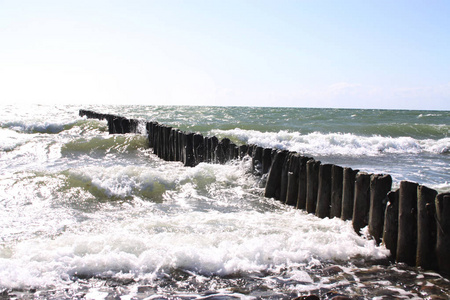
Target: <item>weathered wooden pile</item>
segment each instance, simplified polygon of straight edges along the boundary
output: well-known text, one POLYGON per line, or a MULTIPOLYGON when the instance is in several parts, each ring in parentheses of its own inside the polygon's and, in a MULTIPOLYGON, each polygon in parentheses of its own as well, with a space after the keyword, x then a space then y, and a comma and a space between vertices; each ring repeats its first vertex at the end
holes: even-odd
MULTIPOLYGON (((369 174, 355 170, 321 162, 294 152, 284 150, 263 148, 255 145, 236 145, 227 138, 220 140, 216 136, 206 137, 198 133, 187 132, 155 122, 146 122, 145 126, 148 135, 149 145, 157 156, 167 161, 180 161, 186 166, 192 167, 202 162, 223 164, 231 160, 244 158, 248 155, 252 158, 253 172, 266 177, 265 196, 276 199, 284 203, 306 211, 322 218, 339 218, 352 221, 354 230, 358 233, 367 226, 369 233, 378 243, 382 243, 391 251, 392 259, 410 265, 438 271, 446 276, 450 275, 450 193, 439 194, 434 190, 414 182, 401 181, 398 189, 392 191, 392 179, 390 175, 380 174, 369 174)), ((108 121, 109 134, 139 133, 139 120, 107 114, 101 114, 81 109, 79 115, 108 121)))

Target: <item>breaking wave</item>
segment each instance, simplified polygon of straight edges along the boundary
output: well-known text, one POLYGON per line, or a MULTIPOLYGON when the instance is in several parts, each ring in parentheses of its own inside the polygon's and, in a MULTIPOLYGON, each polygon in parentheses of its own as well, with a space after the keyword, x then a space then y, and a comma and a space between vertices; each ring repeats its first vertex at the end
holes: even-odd
POLYGON ((280 131, 276 132, 263 132, 252 130, 245 130, 238 128, 229 130, 211 130, 210 135, 227 136, 239 143, 254 144, 267 148, 276 148, 285 149, 301 153, 313 155, 376 156, 385 153, 400 154, 404 153, 411 154, 427 153, 442 154, 449 153, 450 145, 450 138, 432 139, 417 139, 410 137, 394 137, 377 135, 367 136, 363 136, 347 133, 326 133, 314 132, 306 134, 302 134, 299 132, 280 131))

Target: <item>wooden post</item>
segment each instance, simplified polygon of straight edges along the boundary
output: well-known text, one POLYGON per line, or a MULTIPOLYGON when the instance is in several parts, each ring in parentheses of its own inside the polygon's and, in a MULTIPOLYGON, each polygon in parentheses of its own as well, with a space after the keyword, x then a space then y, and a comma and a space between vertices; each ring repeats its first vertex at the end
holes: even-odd
POLYGON ((288 152, 284 150, 279 150, 275 156, 272 165, 268 174, 265 190, 265 197, 270 198, 274 198, 278 200, 280 199, 281 177, 284 162, 288 152))
POLYGON ((128 119, 129 125, 129 133, 139 133, 138 130, 139 120, 135 119, 128 119))
POLYGON ((385 212, 384 224, 383 237, 383 243, 387 249, 391 251, 391 257, 394 261, 396 258, 397 249, 398 231, 398 201, 399 191, 397 190, 388 193, 387 198, 388 196, 388 201, 385 212))
POLYGON ((300 156, 296 153, 292 153, 290 156, 289 164, 288 169, 288 179, 287 188, 286 203, 287 205, 296 206, 297 202, 298 194, 298 182, 299 182, 298 178, 300 166, 300 156))
POLYGON ((317 202, 318 186, 318 182, 319 170, 321 162, 312 159, 307 162, 307 189, 306 208, 307 212, 314 214, 316 209, 317 202))
POLYGON ((122 130, 120 133, 124 134, 129 133, 131 133, 131 123, 129 119, 123 117, 119 117, 122 130))
POLYGON ((203 158, 204 152, 204 143, 203 145, 204 140, 203 136, 200 134, 194 134, 193 138, 193 142, 194 160, 194 165, 196 165, 204 161, 204 156, 203 158))
POLYGON ((206 136, 204 138, 204 161, 210 163, 211 161, 211 151, 210 146, 211 148, 210 139, 210 138, 206 136))
POLYGON ((179 130, 175 128, 172 129, 173 141, 172 147, 173 157, 173 161, 178 161, 178 153, 179 155, 178 148, 178 132, 179 130))
POLYGON ((353 227, 356 233, 360 234, 361 229, 368 225, 369 210, 370 204, 370 175, 363 172, 361 172, 356 175, 355 182, 355 186, 353 212, 353 217, 352 221, 353 227))
POLYGON ((235 159, 239 157, 238 156, 237 145, 231 142, 229 145, 228 150, 228 160, 230 161, 235 159))
POLYGON ((161 141, 160 143, 161 135, 161 129, 162 125, 161 124, 157 124, 155 127, 154 145, 153 151, 156 156, 160 157, 160 149, 161 141))
POLYGON ((161 126, 160 124, 156 124, 155 126, 155 130, 154 141, 153 153, 159 157, 160 155, 160 146, 161 126))
POLYGON ((193 145, 194 137, 194 133, 186 133, 185 136, 186 137, 185 142, 185 158, 184 165, 187 166, 191 167, 195 166, 194 150, 193 145))
POLYGON ((450 193, 446 193, 437 195, 436 200, 436 220, 438 224, 437 233, 437 237, 436 252, 438 264, 438 270, 439 272, 448 276, 450 275, 450 193))
POLYGON ((159 150, 159 156, 160 158, 165 160, 166 146, 166 138, 165 134, 166 130, 166 125, 162 125, 161 124, 160 129, 159 150))
POLYGON ((354 170, 351 168, 344 168, 343 179, 343 188, 342 201, 341 220, 352 220, 353 216, 354 193, 356 176, 360 170, 354 170))
POLYGON ((272 149, 266 148, 263 149, 262 158, 262 174, 267 174, 270 168, 272 160, 272 149))
POLYGON ((298 178, 298 191, 296 208, 305 210, 306 209, 307 189, 307 161, 311 160, 313 158, 302 156, 301 155, 299 163, 298 178))
POLYGON ((319 176, 318 195, 317 200, 316 215, 320 218, 325 218, 330 216, 331 194, 331 176, 332 164, 321 164, 319 170, 319 176))
POLYGON ((169 136, 170 138, 171 127, 167 126, 164 126, 163 129, 163 141, 162 146, 163 152, 162 158, 167 161, 171 160, 170 159, 170 143, 169 136))
POLYGON ((167 161, 172 161, 172 144, 173 140, 171 138, 172 127, 167 126, 165 132, 166 138, 165 142, 166 142, 165 146, 166 150, 165 159, 167 161))
POLYGON ((392 183, 392 179, 390 175, 378 175, 373 174, 370 179, 370 199, 369 222, 369 234, 374 237, 378 244, 381 242, 383 234, 383 230, 385 210, 388 199, 387 198, 387 194, 391 191, 392 183))
POLYGON ((114 117, 112 116, 107 115, 106 118, 108 126, 108 130, 109 134, 113 134, 115 133, 114 128, 114 123, 113 121, 114 117))
POLYGON ((244 144, 245 145, 240 145, 239 148, 239 155, 240 159, 243 159, 247 154, 249 146, 244 144))
POLYGON ((151 136, 152 140, 151 145, 152 143, 153 153, 155 153, 156 155, 157 141, 158 132, 159 124, 157 122, 153 122, 155 123, 152 123, 152 132, 151 136))
POLYGON ((341 217, 342 205, 343 183, 343 168, 339 166, 333 165, 331 172, 331 198, 330 219, 335 217, 339 218, 341 217))
POLYGON ((174 128, 170 128, 169 139, 169 160, 171 161, 175 161, 175 151, 176 153, 175 147, 176 139, 175 137, 176 133, 176 129, 174 128))
POLYGON ((178 153, 179 151, 178 157, 178 161, 183 162, 184 162, 184 133, 182 131, 178 131, 178 153))
POLYGON ((121 118, 116 116, 114 116, 112 120, 113 128, 113 132, 111 133, 115 134, 122 133, 121 118))
POLYGON ((229 145, 231 141, 227 138, 223 138, 217 145, 215 153, 216 157, 217 157, 218 163, 223 164, 228 161, 228 151, 229 145))
POLYGON ((279 200, 283 203, 287 202, 286 201, 287 196, 288 180, 289 165, 290 159, 293 154, 293 152, 288 152, 286 156, 282 167, 281 178, 280 196, 279 200))
POLYGON ((239 149, 240 151, 239 146, 235 145, 234 145, 234 159, 240 159, 240 154, 239 149))
POLYGON ((247 151, 247 155, 251 156, 249 157, 253 157, 254 148, 256 147, 256 146, 252 144, 253 145, 249 145, 247 151))
POLYGON ((214 136, 210 138, 210 140, 211 146, 210 144, 211 150, 211 162, 213 163, 217 163, 219 162, 218 158, 216 154, 216 151, 218 146, 218 142, 219 142, 217 137, 214 136))
POLYGON ((180 156, 179 158, 180 153, 179 148, 179 130, 177 129, 173 129, 173 137, 174 141, 173 145, 174 149, 173 151, 174 161, 180 161, 180 156))
POLYGON ((147 122, 146 124, 147 136, 149 144, 149 148, 153 148, 152 141, 152 134, 153 136, 152 127, 152 122, 147 122))
POLYGON ((435 200, 438 192, 423 185, 419 185, 417 192, 417 242, 416 265, 428 270, 437 270, 436 252, 435 254, 436 244, 437 226, 435 218, 436 209, 435 204, 435 200))
POLYGON ((416 261, 417 235, 417 190, 418 184, 416 183, 405 181, 400 181, 399 204, 399 226, 398 231, 397 254, 396 258, 398 262, 403 262, 411 266, 414 266, 416 261))
POLYGON ((252 157, 252 164, 253 174, 261 176, 262 174, 262 162, 263 148, 259 146, 258 146, 254 149, 252 157))

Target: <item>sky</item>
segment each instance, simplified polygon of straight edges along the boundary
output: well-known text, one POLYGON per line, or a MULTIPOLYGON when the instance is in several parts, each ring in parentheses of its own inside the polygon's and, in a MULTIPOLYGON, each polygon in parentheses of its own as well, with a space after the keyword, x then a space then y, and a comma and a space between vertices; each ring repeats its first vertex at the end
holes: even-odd
POLYGON ((160 0, 75 0, 0 0, 0 98, 2 103, 187 105, 360 108, 450 110, 450 1, 387 0, 299 0, 295 1, 279 0, 206 0, 202 1, 160 0))

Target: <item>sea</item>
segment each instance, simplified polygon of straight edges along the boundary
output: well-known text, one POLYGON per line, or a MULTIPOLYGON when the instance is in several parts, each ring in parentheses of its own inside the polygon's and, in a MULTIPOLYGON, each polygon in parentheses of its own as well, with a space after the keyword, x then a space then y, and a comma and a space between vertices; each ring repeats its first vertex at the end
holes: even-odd
POLYGON ((206 136, 227 137, 237 144, 253 144, 268 148, 288 149, 321 161, 372 173, 392 175, 394 190, 402 180, 416 182, 441 192, 450 192, 450 111, 243 107, 100 105, 37 105, 1 104, 0 114, 0 299, 287 299, 315 295, 322 299, 344 296, 354 299, 448 299, 450 295, 450 280, 435 272, 390 261, 388 249, 372 240, 365 227, 359 234, 354 232, 351 222, 333 218, 322 219, 264 196, 263 180, 251 171, 251 161, 248 157, 223 164, 201 163, 194 167, 184 167, 182 163, 160 160, 149 147, 145 126, 145 121, 154 121, 206 136), (139 134, 109 134, 106 121, 79 117, 80 108, 142 120, 139 134))

